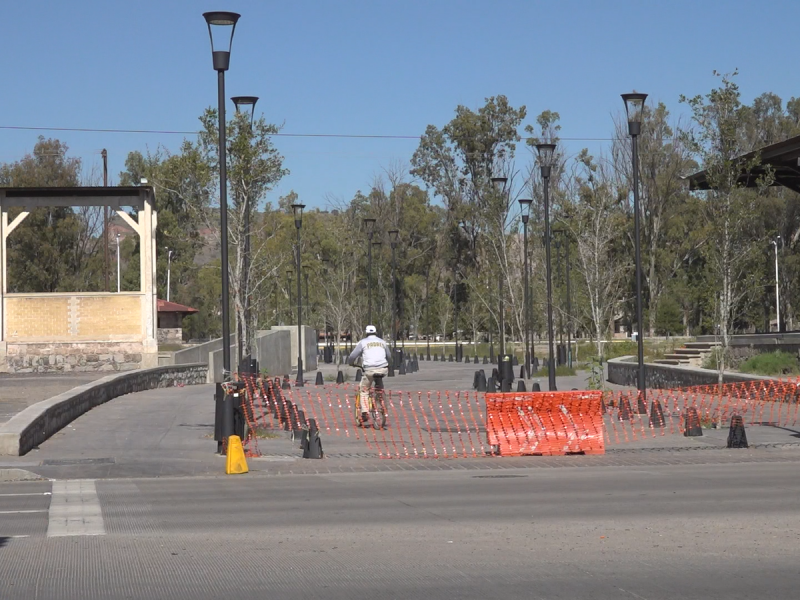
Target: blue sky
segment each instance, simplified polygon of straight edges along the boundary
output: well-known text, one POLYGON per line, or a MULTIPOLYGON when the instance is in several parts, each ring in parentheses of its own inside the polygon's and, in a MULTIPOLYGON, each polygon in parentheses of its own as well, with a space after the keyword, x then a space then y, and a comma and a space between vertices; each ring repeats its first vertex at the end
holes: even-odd
MULTIPOLYGON (((687 111, 678 101, 679 94, 706 94, 717 82, 711 71, 741 71, 738 80, 745 102, 766 91, 777 93, 784 101, 800 93, 794 74, 800 4, 791 0, 754 3, 737 0, 602 1, 476 0, 294 0, 290 2, 238 1, 30 1, 4 4, 2 126, 194 131, 203 108, 216 104, 216 75, 212 68, 209 39, 201 13, 207 10, 233 10, 242 14, 234 41, 226 95, 259 95, 258 111, 290 133, 421 135, 428 124, 445 125, 460 103, 476 110, 488 96, 506 94, 513 106, 527 105, 529 123, 545 108, 560 112, 563 138, 609 138, 612 132, 612 116, 623 109, 619 94, 634 89, 666 103, 675 114, 687 111)), ((408 163, 417 140, 275 138, 291 173, 271 195, 271 201, 293 189, 308 206, 326 206, 326 198, 350 199, 357 190, 367 190, 375 175, 396 162, 408 163)), ((12 161, 31 151, 39 133, 66 141, 72 155, 83 158, 86 170, 101 164, 100 149, 108 148, 111 179, 115 184, 128 151, 178 147, 182 135, 2 130, 0 161, 12 161)), ((585 147, 598 154, 608 142, 567 141, 570 153, 585 147)), ((522 168, 530 156, 525 150, 517 156, 522 168)))

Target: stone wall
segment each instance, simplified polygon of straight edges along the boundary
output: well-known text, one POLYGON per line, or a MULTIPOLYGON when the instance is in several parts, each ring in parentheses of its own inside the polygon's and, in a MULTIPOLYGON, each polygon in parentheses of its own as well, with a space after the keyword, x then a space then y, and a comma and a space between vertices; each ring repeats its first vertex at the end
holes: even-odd
POLYGON ((182 328, 173 328, 159 327, 157 330, 157 338, 159 344, 182 344, 182 328))
MULTIPOLYGON (((258 331, 255 342, 256 350, 254 358, 258 361, 260 370, 274 376, 290 374, 292 370, 290 331, 258 331)), ((208 367, 209 383, 224 382, 222 352, 221 347, 208 354, 208 367)), ((237 348, 234 344, 231 348, 232 366, 235 370, 237 348)))
POLYGON ((14 373, 44 373, 102 371, 125 371, 156 365, 157 356, 148 364, 145 358, 151 358, 141 342, 47 343, 18 343, 8 342, 6 352, 6 371, 14 373))
MULTIPOLYGON (((645 375, 646 387, 652 389, 671 389, 714 384, 718 383, 718 371, 687 366, 667 365, 645 363, 645 375)), ((638 383, 638 364, 634 356, 626 356, 609 360, 607 364, 608 382, 619 385, 636 387, 638 383)), ((726 383, 759 380, 768 380, 773 378, 755 375, 736 373, 725 373, 722 380, 726 383)))
POLYGON ((16 415, 9 421, 0 427, 0 455, 23 455, 43 442, 66 425, 92 408, 119 396, 150 389, 180 385, 205 384, 207 379, 207 365, 187 365, 160 367, 110 375, 99 380, 75 388, 57 396, 30 406, 16 415))

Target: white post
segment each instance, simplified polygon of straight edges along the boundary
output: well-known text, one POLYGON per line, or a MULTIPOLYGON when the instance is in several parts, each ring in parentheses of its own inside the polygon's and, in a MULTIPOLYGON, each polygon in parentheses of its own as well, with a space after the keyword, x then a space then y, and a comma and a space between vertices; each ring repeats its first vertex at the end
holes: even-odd
POLYGON ((170 300, 170 284, 171 262, 171 257, 173 253, 173 250, 168 250, 168 261, 167 284, 167 294, 166 299, 168 303, 170 300))
MULTIPOLYGON (((779 282, 778 259, 778 245, 777 240, 773 240, 772 243, 775 248, 775 284, 776 302, 777 332, 780 332, 780 314, 779 291, 779 282)), ((780 239, 780 236, 777 237, 780 239)))
POLYGON ((120 293, 121 289, 121 279, 120 274, 121 276, 120 261, 120 236, 118 232, 116 235, 117 250, 116 248, 117 260, 117 292, 120 293))

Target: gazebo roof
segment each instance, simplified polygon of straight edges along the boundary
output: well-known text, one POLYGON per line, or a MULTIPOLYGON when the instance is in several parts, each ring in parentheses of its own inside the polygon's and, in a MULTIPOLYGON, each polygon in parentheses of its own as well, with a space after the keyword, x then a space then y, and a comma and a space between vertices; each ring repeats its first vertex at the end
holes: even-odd
MULTIPOLYGON (((746 172, 742 172, 737 183, 746 187, 757 187, 759 177, 765 175, 767 165, 772 170, 773 180, 771 186, 784 186, 800 194, 800 135, 742 155, 738 159, 743 162, 753 158, 756 154, 760 154, 761 164, 746 172)), ((706 190, 710 189, 705 170, 686 177, 689 181, 691 190, 706 190)))
POLYGON ((199 312, 197 309, 180 304, 160 299, 157 300, 157 311, 160 313, 172 313, 193 314, 199 312))

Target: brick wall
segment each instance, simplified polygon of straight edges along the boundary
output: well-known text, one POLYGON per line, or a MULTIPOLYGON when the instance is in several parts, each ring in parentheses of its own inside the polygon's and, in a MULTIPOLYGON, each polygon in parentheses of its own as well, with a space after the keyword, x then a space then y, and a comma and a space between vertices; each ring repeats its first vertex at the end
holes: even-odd
POLYGON ((144 337, 142 322, 142 304, 143 298, 141 294, 58 294, 54 295, 20 296, 10 295, 6 297, 6 330, 8 342, 61 342, 85 340, 98 341, 110 340, 127 341, 142 341, 144 337))

